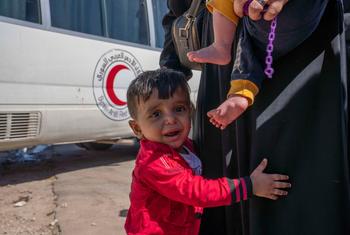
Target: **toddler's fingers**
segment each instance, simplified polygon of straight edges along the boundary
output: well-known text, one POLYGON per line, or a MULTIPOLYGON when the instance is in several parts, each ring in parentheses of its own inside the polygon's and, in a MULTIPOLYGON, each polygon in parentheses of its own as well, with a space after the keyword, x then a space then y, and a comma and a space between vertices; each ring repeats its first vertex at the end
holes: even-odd
POLYGON ((273 180, 278 181, 284 180, 288 180, 289 178, 290 177, 286 175, 276 174, 272 174, 271 176, 273 180))
POLYGON ((287 191, 276 189, 273 190, 273 195, 284 196, 285 196, 289 193, 287 191))
POLYGON ((274 188, 291 188, 291 184, 290 183, 282 182, 275 181, 273 184, 274 188))

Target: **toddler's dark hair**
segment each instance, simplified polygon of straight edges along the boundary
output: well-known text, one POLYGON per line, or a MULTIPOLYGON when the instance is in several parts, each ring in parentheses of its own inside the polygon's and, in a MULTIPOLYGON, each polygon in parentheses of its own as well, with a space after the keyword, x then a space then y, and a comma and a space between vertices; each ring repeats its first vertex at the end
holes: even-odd
POLYGON ((188 100, 189 106, 191 102, 190 99, 190 89, 183 73, 170 69, 164 68, 160 69, 144 72, 132 81, 127 91, 127 104, 130 115, 134 120, 137 115, 137 107, 140 101, 146 102, 150 97, 154 88, 158 90, 159 99, 167 99, 173 96, 174 92, 179 88, 183 90, 186 94, 188 100))

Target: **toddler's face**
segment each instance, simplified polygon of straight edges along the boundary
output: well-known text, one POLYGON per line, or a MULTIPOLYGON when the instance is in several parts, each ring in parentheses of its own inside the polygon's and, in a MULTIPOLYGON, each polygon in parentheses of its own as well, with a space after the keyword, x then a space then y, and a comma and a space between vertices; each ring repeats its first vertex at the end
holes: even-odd
POLYGON ((191 127, 191 112, 187 94, 180 88, 174 92, 173 96, 166 99, 158 99, 158 90, 154 89, 150 98, 146 102, 140 101, 137 112, 137 119, 130 122, 131 127, 137 136, 143 138, 168 145, 175 149, 179 150, 187 137, 191 127))

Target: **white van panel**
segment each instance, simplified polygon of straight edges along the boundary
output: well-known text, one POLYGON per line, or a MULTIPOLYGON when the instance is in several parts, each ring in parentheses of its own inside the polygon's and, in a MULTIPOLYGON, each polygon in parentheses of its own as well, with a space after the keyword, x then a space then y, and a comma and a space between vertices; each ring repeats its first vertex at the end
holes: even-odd
MULTIPOLYGON (((0 151, 15 148, 24 147, 30 145, 75 142, 81 142, 94 140, 109 139, 132 136, 131 132, 126 119, 117 121, 107 117, 97 106, 93 86, 96 73, 104 55, 114 50, 129 53, 138 61, 141 66, 142 70, 149 70, 158 68, 159 50, 130 46, 86 38, 3 22, 0 22, 0 30, 1 34, 0 41, 1 52, 0 67, 0 114, 6 114, 9 118, 12 113, 28 113, 35 112, 40 113, 41 119, 38 127, 38 135, 34 137, 16 138, 11 138, 8 130, 4 132, 3 126, 9 127, 11 119, 0 117, 0 151)), ((120 72, 121 81, 118 92, 120 100, 125 100, 125 93, 130 80, 123 80, 123 76, 127 77, 131 75, 126 70, 120 72)), ((195 100, 199 81, 199 73, 195 71, 195 77, 189 82, 192 92, 191 97, 195 100)))

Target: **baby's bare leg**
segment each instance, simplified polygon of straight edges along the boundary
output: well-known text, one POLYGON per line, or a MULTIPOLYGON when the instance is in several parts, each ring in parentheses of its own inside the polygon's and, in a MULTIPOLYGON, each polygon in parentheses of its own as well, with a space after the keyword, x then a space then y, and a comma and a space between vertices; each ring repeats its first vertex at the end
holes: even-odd
POLYGON ((213 14, 214 39, 214 43, 207 47, 197 51, 189 52, 187 55, 190 61, 201 63, 209 63, 223 65, 230 63, 231 59, 231 48, 235 33, 236 29, 236 25, 231 21, 220 13, 214 9, 213 14))

